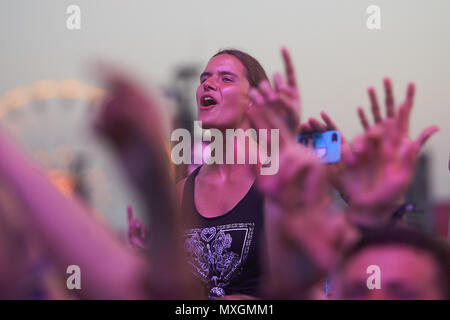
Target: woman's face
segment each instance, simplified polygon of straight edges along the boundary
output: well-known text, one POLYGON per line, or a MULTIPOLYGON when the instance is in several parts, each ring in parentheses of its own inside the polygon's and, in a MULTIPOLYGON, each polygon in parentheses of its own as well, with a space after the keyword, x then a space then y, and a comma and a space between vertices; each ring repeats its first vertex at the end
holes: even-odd
POLYGON ((211 59, 205 69, 200 78, 200 85, 198 86, 196 96, 198 108, 198 120, 202 122, 202 128, 232 129, 248 126, 245 112, 250 104, 250 100, 248 96, 250 85, 247 79, 245 66, 236 57, 226 54, 221 54, 211 59))

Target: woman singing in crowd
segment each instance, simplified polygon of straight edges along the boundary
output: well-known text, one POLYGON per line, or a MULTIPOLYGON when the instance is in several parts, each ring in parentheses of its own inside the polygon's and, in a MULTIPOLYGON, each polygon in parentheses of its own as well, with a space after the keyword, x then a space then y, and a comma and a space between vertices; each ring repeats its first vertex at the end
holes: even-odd
MULTIPOLYGON (((257 295, 262 277, 262 255, 266 252, 265 243, 263 239, 264 221, 264 197, 256 188, 255 164, 250 164, 248 160, 242 164, 236 164, 237 153, 244 152, 248 157, 252 147, 256 147, 256 141, 249 138, 247 149, 244 140, 240 140, 237 133, 232 144, 223 142, 222 157, 220 163, 205 164, 198 168, 184 180, 179 183, 179 189, 182 189, 182 214, 190 216, 190 220, 195 222, 194 227, 186 231, 185 247, 189 255, 188 261, 194 272, 208 287, 210 297, 220 297, 231 294, 257 295), (233 163, 226 163, 230 153, 234 156, 233 163)), ((251 88, 263 88, 268 98, 273 92, 264 69, 255 58, 239 50, 223 50, 212 57, 200 77, 200 84, 197 89, 198 118, 204 129, 218 129, 223 137, 228 137, 226 131, 232 128, 236 132, 244 132, 253 127, 247 116, 249 109, 254 108, 249 92, 251 88)), ((299 109, 299 98, 296 88, 294 73, 288 51, 283 50, 287 73, 288 83, 277 73, 274 78, 277 91, 284 93, 285 102, 280 109, 294 134, 297 128, 299 109)))
MULTIPOLYGON (((341 192, 349 197, 348 221, 366 225, 387 223, 390 214, 411 181, 416 158, 423 144, 438 128, 432 127, 425 129, 417 140, 410 140, 408 129, 414 91, 414 86, 410 84, 406 100, 398 109, 394 108, 390 81, 385 82, 387 98, 387 119, 381 118, 375 95, 370 93, 376 122, 371 126, 361 112, 365 132, 350 146, 343 148, 339 170, 328 170, 308 151, 297 144, 295 139, 300 123, 300 98, 289 53, 282 49, 287 78, 274 74, 272 87, 261 65, 246 53, 236 50, 224 50, 212 57, 201 76, 197 94, 199 118, 204 129, 218 130, 225 137, 227 129, 274 129, 279 131, 279 141, 271 138, 268 144, 279 143, 279 169, 276 174, 264 176, 259 173, 268 156, 259 153, 258 163, 231 164, 224 160, 232 150, 235 156, 243 147, 246 153, 259 146, 263 141, 248 139, 248 149, 238 137, 222 148, 223 161, 203 165, 178 184, 178 202, 163 137, 162 120, 156 100, 126 75, 110 69, 103 71, 110 94, 103 104, 95 125, 96 131, 110 143, 120 164, 143 203, 150 230, 145 246, 148 257, 126 247, 113 233, 86 214, 89 210, 79 201, 66 198, 56 190, 35 164, 0 131, 0 183, 17 197, 21 213, 39 236, 48 255, 62 273, 71 265, 78 265, 83 275, 81 297, 96 299, 182 299, 214 298, 241 295, 296 298, 304 296, 309 284, 317 282, 339 257, 342 247, 353 239, 351 227, 338 215, 331 214, 326 182, 338 180, 341 192), (191 275, 204 284, 199 287, 191 275)), ((133 238, 140 227, 130 214, 130 234, 133 238)), ((324 118, 328 128, 337 129, 326 114, 324 118)), ((319 130, 325 126, 310 121, 310 128, 319 130)))

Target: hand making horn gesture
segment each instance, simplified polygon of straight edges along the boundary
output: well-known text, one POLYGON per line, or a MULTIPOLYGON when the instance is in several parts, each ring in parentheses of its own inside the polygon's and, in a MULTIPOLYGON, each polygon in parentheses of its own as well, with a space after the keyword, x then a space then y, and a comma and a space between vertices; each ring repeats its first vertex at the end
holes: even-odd
POLYGON ((281 51, 285 67, 285 78, 278 72, 273 75, 273 88, 268 80, 262 80, 258 87, 258 90, 252 88, 253 94, 259 94, 265 99, 268 104, 286 124, 291 134, 294 136, 298 131, 300 120, 301 102, 294 68, 290 53, 287 48, 283 47, 281 51))

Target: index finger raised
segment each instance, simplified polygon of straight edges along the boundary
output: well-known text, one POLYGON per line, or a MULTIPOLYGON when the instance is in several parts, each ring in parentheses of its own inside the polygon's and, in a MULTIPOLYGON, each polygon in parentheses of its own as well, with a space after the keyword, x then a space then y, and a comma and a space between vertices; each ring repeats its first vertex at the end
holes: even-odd
POLYGON ((286 47, 282 47, 282 50, 281 48, 283 58, 285 65, 285 70, 288 83, 289 86, 297 86, 294 67, 292 61, 289 51, 286 47))

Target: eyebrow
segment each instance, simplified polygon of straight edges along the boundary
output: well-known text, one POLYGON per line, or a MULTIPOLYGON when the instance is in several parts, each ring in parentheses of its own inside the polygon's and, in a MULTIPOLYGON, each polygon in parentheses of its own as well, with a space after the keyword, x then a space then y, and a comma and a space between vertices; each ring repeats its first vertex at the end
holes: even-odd
MULTIPOLYGON (((221 75, 230 75, 236 78, 238 78, 238 76, 234 73, 230 71, 219 71, 218 74, 221 75)), ((201 79, 205 76, 210 76, 213 74, 209 72, 204 72, 200 75, 200 79, 201 79)))

